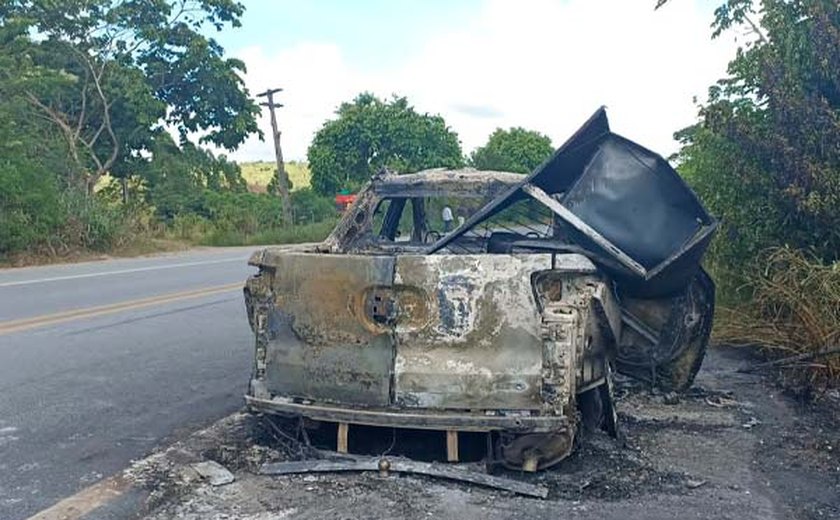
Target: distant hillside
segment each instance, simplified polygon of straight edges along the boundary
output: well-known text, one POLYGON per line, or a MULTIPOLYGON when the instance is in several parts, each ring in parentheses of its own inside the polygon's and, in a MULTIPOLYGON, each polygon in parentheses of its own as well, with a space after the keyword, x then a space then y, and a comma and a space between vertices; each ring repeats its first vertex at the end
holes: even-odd
MULTIPOLYGON (((276 166, 275 162, 262 161, 258 162, 250 162, 240 163, 242 174, 248 184, 250 192, 265 192, 269 182, 275 174, 276 166)), ((301 188, 310 186, 310 179, 311 175, 307 164, 298 162, 287 162, 285 167, 291 182, 293 191, 301 188)))

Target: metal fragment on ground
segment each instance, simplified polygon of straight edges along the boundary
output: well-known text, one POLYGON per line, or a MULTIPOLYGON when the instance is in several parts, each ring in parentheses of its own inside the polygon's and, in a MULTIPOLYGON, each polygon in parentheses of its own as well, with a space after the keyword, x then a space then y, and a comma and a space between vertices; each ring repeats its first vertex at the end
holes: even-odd
POLYGON ((417 474, 465 482, 482 486, 504 490, 531 497, 545 498, 549 495, 546 487, 464 469, 452 464, 431 463, 399 458, 366 458, 356 457, 351 459, 341 460, 310 460, 269 463, 263 464, 259 471, 260 475, 287 475, 307 473, 351 472, 376 471, 385 474, 392 472, 417 474))
POLYGON ((190 465, 203 479, 207 480, 210 485, 215 486, 219 486, 232 483, 235 479, 234 475, 222 465, 214 461, 204 461, 190 465))

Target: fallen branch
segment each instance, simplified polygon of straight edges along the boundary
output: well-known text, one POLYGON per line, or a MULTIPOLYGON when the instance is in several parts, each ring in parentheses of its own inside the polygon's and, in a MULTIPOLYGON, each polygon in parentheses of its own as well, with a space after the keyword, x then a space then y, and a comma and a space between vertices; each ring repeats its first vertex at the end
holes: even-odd
POLYGON ((736 371, 739 373, 749 373, 763 369, 784 366, 789 364, 812 360, 830 356, 840 354, 840 347, 836 347, 815 352, 803 353, 779 359, 761 363, 748 367, 741 368, 736 371))

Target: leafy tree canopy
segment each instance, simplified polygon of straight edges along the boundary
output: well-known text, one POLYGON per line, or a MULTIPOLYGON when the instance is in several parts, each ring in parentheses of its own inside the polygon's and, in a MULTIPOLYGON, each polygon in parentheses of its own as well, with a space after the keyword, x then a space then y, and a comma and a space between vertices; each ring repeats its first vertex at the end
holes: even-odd
POLYGON ((369 93, 362 93, 349 103, 343 103, 337 111, 337 118, 329 121, 317 132, 308 151, 308 159, 312 176, 312 185, 315 190, 325 195, 331 195, 342 189, 356 190, 374 174, 383 168, 388 168, 401 173, 407 173, 435 167, 457 167, 464 163, 457 134, 450 129, 439 115, 422 114, 417 112, 404 97, 395 97, 389 100, 382 100, 369 93))
POLYGON ((147 188, 142 192, 146 202, 153 206, 159 216, 168 221, 180 214, 193 213, 208 217, 204 208, 206 192, 247 192, 246 183, 237 164, 227 161, 225 157, 215 157, 205 150, 187 141, 177 144, 167 135, 162 135, 155 141, 152 151, 152 159, 136 161, 134 165, 135 172, 142 178, 147 188))
POLYGON ((809 250, 828 261, 838 260, 840 250, 840 81, 840 5, 836 0, 728 0, 717 9, 713 35, 732 29, 753 35, 729 64, 728 76, 709 89, 709 101, 700 107, 700 123, 676 134, 684 145, 678 156, 679 168, 713 212, 723 218, 722 238, 713 246, 712 259, 722 269, 736 274, 763 248, 781 244, 809 250))
POLYGON ((476 149, 471 155, 471 162, 474 167, 484 170, 508 171, 522 173, 529 173, 550 156, 553 151, 552 143, 549 137, 537 132, 518 127, 507 130, 499 128, 492 133, 485 145, 476 149))
POLYGON ((23 96, 37 114, 54 125, 66 144, 74 171, 68 180, 90 191, 102 174, 128 175, 132 160, 152 152, 166 125, 186 142, 191 134, 201 135, 200 142, 234 150, 250 134, 258 131, 255 119, 259 109, 249 97, 240 75, 244 70, 243 62, 225 57, 223 49, 204 33, 209 29, 238 25, 244 6, 231 0, 8 0, 0 6, 0 55, 11 61, 11 68, 0 74, 0 89, 23 96))

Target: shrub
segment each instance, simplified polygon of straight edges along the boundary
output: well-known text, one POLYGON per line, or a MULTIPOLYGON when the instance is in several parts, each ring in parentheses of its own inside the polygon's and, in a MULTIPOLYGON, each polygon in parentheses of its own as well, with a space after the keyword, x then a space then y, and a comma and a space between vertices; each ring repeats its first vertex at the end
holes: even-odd
POLYGON ((216 228, 221 231, 236 232, 245 235, 252 235, 263 229, 278 227, 282 225, 281 201, 276 197, 264 194, 258 194, 246 192, 216 192, 207 190, 204 195, 206 215, 216 228))
POLYGON ((204 245, 221 246, 264 245, 315 242, 323 241, 332 230, 335 224, 335 219, 331 219, 311 224, 307 224, 286 228, 268 228, 247 236, 231 231, 216 230, 212 232, 199 243, 204 245))
POLYGON ((308 224, 322 221, 328 219, 333 219, 336 215, 336 210, 334 201, 328 197, 321 196, 311 188, 307 187, 298 190, 291 193, 291 202, 292 202, 295 224, 308 224))
POLYGON ((181 215, 176 215, 169 223, 165 225, 165 235, 170 238, 192 242, 196 242, 200 241, 208 234, 213 231, 213 224, 207 219, 193 213, 188 213, 181 215))
POLYGON ((63 224, 50 239, 54 254, 66 253, 72 250, 89 250, 107 252, 124 247, 137 240, 150 234, 154 224, 151 208, 142 204, 126 204, 110 201, 105 197, 95 195, 89 196, 77 190, 67 190, 60 197, 60 207, 65 219, 63 224))
POLYGON ((59 194, 55 181, 55 177, 42 170, 26 164, 12 164, 11 160, 1 160, 0 165, 0 256, 25 250, 36 244, 45 244, 62 222, 64 215, 59 203, 59 194))

